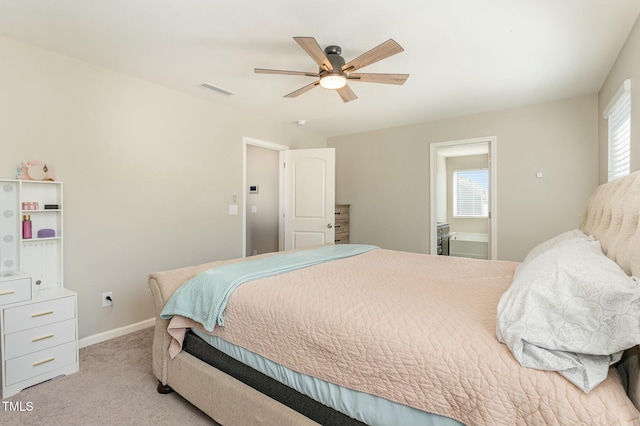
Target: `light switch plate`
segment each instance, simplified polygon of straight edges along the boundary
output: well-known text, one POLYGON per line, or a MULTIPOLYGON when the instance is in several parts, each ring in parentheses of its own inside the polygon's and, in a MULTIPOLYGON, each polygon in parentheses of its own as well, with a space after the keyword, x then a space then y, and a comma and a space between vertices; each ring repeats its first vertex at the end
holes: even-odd
POLYGON ((229 205, 229 215, 238 215, 238 205, 236 204, 233 204, 229 205))

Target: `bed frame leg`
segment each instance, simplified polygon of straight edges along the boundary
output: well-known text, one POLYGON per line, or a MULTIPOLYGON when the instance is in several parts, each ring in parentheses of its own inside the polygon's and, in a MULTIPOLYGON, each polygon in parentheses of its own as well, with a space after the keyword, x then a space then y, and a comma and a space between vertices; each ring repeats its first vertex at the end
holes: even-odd
POLYGON ((168 394, 174 392, 174 391, 170 386, 166 385, 159 381, 157 387, 157 392, 161 394, 168 394))

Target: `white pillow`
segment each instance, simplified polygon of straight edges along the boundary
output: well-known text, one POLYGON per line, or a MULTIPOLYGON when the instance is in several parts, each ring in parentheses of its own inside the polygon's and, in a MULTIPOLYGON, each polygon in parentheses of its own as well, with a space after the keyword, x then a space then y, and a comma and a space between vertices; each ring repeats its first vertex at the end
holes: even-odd
POLYGON ((528 253, 523 262, 527 262, 531 260, 546 251, 556 246, 569 242, 577 240, 585 240, 594 241, 594 238, 592 236, 588 236, 582 231, 578 229, 574 229, 560 234, 542 243, 535 247, 528 253))
POLYGON ((565 241, 539 253, 519 266, 512 285, 502 296, 498 306, 497 335, 500 341, 507 344, 518 361, 524 366, 544 370, 557 371, 586 392, 606 378, 609 365, 619 360, 623 350, 640 343, 640 287, 636 279, 628 276, 616 263, 604 255, 598 241, 578 238, 565 241))

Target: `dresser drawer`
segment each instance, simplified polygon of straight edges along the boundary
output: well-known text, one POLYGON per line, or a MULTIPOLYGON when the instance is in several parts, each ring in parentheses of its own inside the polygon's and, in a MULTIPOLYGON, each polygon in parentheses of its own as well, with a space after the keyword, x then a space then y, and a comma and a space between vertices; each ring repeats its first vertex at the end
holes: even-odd
POLYGON ((334 240, 334 243, 337 244, 350 244, 349 236, 348 234, 345 236, 336 236, 334 240))
POLYGON ((68 343, 12 359, 5 362, 5 385, 9 386, 18 382, 41 375, 73 363, 77 362, 77 345, 74 340, 73 342, 68 343))
POLYGON ((348 220, 349 218, 349 214, 350 206, 348 205, 336 205, 335 208, 335 220, 348 220))
POLYGON ((76 340, 76 326, 75 319, 71 319, 63 321, 5 335, 5 359, 10 359, 76 340))
POLYGON ((75 296, 70 296, 61 298, 5 309, 4 314, 5 333, 11 333, 58 322, 70 319, 75 318, 75 296))
POLYGON ((348 234, 349 232, 349 225, 348 221, 347 223, 336 222, 334 226, 335 232, 336 235, 341 234, 348 234))
POLYGON ((31 298, 31 278, 18 278, 20 279, 4 280, 0 281, 0 305, 10 304, 30 300, 31 298))

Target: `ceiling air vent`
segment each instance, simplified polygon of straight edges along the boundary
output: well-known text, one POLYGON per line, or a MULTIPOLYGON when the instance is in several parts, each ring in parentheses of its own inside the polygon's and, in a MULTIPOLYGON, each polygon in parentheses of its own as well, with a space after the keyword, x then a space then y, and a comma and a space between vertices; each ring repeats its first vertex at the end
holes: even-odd
POLYGON ((204 88, 215 92, 226 96, 229 96, 233 94, 233 92, 231 92, 222 88, 212 85, 208 83, 203 83, 199 86, 204 88))

